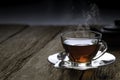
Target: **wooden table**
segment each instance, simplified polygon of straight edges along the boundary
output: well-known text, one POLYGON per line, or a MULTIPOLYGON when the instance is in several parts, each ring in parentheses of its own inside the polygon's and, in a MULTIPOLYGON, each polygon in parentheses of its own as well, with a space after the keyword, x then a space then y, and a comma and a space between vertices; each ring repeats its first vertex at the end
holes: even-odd
POLYGON ((56 53, 63 50, 60 39, 60 33, 67 30, 74 30, 78 27, 72 26, 68 26, 70 27, 64 26, 36 26, 20 25, 14 24, 16 25, 11 24, 9 25, 0 25, 0 80, 119 80, 120 78, 120 50, 118 49, 112 50, 108 50, 108 52, 109 52, 116 56, 117 60, 113 63, 109 65, 100 67, 99 68, 82 71, 78 70, 68 69, 60 69, 54 68, 52 64, 47 61, 48 56, 52 54, 56 53))

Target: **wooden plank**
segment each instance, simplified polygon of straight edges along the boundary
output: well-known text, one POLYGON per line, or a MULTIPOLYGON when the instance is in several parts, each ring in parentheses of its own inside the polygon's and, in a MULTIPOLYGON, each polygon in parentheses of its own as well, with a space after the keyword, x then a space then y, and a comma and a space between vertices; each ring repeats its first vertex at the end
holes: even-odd
MULTIPOLYGON (((1 44, 0 45, 0 80, 6 80, 10 78, 10 74, 11 75, 21 68, 26 62, 42 48, 44 48, 44 47, 50 40, 56 36, 56 34, 58 34, 62 28, 63 27, 43 27, 45 26, 41 27, 31 27, 33 26, 29 27, 20 33, 14 36, 1 44)), ((43 54, 43 53, 38 53, 41 54, 41 58, 43 54)), ((53 44, 51 47, 54 46, 53 44)), ((31 64, 34 65, 34 64, 35 63, 31 64)))
POLYGON ((26 28, 27 28, 28 25, 16 24, 0 24, 0 44, 5 41, 12 37, 26 28))
POLYGON ((120 54, 119 49, 115 51, 110 52, 114 54, 117 58, 117 61, 116 61, 112 64, 94 69, 83 71, 68 69, 58 69, 54 68, 52 64, 51 64, 47 61, 47 57, 50 55, 64 50, 61 44, 60 38, 60 34, 58 34, 62 29, 62 31, 71 30, 83 29, 84 28, 74 27, 70 26, 72 27, 67 28, 69 27, 61 28, 63 27, 52 27, 54 28, 48 27, 42 27, 40 28, 36 27, 32 27, 28 28, 19 34, 6 41, 0 45, 0 51, 2 51, 1 56, 2 54, 4 58, 0 60, 1 61, 0 64, 2 64, 0 67, 0 71, 1 71, 0 75, 0 79, 3 80, 119 80, 120 74, 120 57, 119 59, 120 54), (2 62, 4 59, 4 63, 2 62))
MULTIPOLYGON (((50 54, 54 54, 55 53, 63 50, 60 40, 60 35, 59 35, 49 43, 33 57, 31 59, 23 68, 16 73, 11 76, 11 80, 17 80, 15 79, 20 80, 111 80, 116 79, 114 80, 119 80, 119 66, 120 68, 119 64, 119 60, 116 60, 118 61, 114 63, 106 66, 100 67, 96 69, 94 69, 83 71, 74 70, 66 69, 68 70, 64 69, 57 69, 52 66, 54 65, 49 64, 48 60, 47 62, 47 58, 50 54), (116 65, 117 63, 118 65, 116 65)), ((119 58, 120 54, 119 56, 119 50, 118 52, 114 51, 112 53, 119 58)), ((67 29, 67 30, 71 30, 71 28, 67 29)), ((64 29, 66 30, 66 28, 64 29)), ((74 29, 76 29, 75 27, 74 29)))
POLYGON ((60 34, 58 35, 45 46, 43 47, 45 48, 43 48, 36 53, 36 55, 31 58, 26 64, 27 65, 22 66, 24 67, 22 68, 18 71, 17 72, 12 74, 9 78, 11 80, 17 80, 15 79, 20 80, 79 80, 80 76, 81 78, 80 74, 82 74, 82 72, 77 70, 67 69, 68 70, 64 69, 58 69, 54 68, 52 64, 51 64, 47 61, 47 57, 52 54, 56 53, 60 51, 64 51, 63 50, 60 39, 60 34))

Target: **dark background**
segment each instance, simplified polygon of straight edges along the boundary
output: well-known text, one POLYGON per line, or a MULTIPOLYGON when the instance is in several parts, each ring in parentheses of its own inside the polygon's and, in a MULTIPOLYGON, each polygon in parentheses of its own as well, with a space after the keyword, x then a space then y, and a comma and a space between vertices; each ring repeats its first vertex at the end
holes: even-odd
POLYGON ((37 4, 39 4, 40 7, 45 7, 43 8, 48 7, 54 7, 55 8, 56 6, 56 9, 59 8, 63 9, 62 8, 64 7, 73 5, 77 7, 79 6, 80 7, 85 4, 96 3, 97 4, 99 8, 104 9, 120 9, 119 6, 119 0, 38 0, 40 1, 36 0, 4 0, 0 1, 0 7, 13 7, 27 5, 32 5, 30 6, 37 4))
POLYGON ((38 0, 40 1, 34 0, 15 0, 17 1, 11 0, 4 0, 0 2, 0 23, 17 23, 34 24, 38 25, 41 24, 80 24, 85 23, 86 20, 84 19, 82 11, 89 11, 91 7, 91 4, 96 4, 98 9, 99 9, 99 13, 101 18, 101 21, 97 21, 104 24, 108 24, 112 23, 115 19, 119 19, 120 16, 119 15, 120 10, 119 5, 119 1, 117 0, 38 0), (104 20, 106 21, 103 21, 104 20))

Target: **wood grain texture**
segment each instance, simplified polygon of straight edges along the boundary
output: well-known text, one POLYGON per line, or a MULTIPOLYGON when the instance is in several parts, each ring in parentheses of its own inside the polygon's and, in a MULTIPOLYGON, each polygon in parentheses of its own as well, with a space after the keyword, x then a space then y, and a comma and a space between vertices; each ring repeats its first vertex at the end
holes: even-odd
MULTIPOLYGON (((21 69, 16 73, 12 75, 11 76, 11 80, 17 80, 15 79, 20 80, 72 80, 74 79, 79 80, 79 76, 80 78, 79 74, 81 74, 81 71, 68 70, 62 69, 63 70, 54 68, 52 64, 51 64, 47 61, 47 57, 52 54, 63 51, 63 50, 60 39, 60 34, 59 34, 54 38, 40 50, 38 50, 40 51, 36 53, 36 55, 29 60, 26 65, 24 65, 22 69, 21 69), (73 75, 74 72, 74 77, 73 75), (76 75, 77 74, 79 75, 76 75)), ((63 30, 65 30, 64 28, 63 30)))
POLYGON ((23 30, 28 27, 28 25, 16 24, 0 24, 0 44, 5 41, 17 34, 21 32, 23 30))
POLYGON ((70 69, 60 69, 54 68, 52 64, 47 61, 48 56, 55 53, 60 52, 64 50, 61 44, 60 37, 60 33, 65 31, 74 30, 86 29, 85 27, 71 26, 65 27, 67 26, 53 26, 49 27, 45 26, 38 27, 34 27, 30 26, 32 27, 28 27, 17 34, 16 34, 7 40, 1 43, 0 46, 0 80, 119 80, 120 78, 120 51, 119 49, 111 51, 107 51, 109 52, 116 56, 117 60, 113 63, 109 65, 100 67, 96 69, 92 69, 83 71, 70 69))
POLYGON ((52 27, 54 28, 48 27, 28 27, 28 28, 22 31, 22 32, 15 35, 13 37, 6 41, 0 44, 0 80, 5 80, 9 79, 9 76, 13 73, 14 73, 22 67, 29 59, 31 57, 36 54, 39 50, 45 46, 45 44, 47 44, 51 39, 55 37, 57 33, 61 30, 61 27, 52 27))

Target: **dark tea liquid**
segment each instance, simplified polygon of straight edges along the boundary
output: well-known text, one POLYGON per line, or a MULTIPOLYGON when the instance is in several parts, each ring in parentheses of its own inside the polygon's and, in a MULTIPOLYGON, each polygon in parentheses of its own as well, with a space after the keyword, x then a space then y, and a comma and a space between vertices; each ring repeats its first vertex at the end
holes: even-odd
POLYGON ((99 48, 99 46, 96 41, 98 40, 92 39, 67 39, 69 40, 65 40, 63 43, 63 45, 67 53, 69 53, 69 57, 71 61, 84 63, 85 62, 89 62, 96 54, 99 48))

